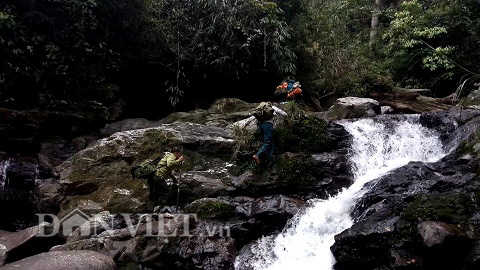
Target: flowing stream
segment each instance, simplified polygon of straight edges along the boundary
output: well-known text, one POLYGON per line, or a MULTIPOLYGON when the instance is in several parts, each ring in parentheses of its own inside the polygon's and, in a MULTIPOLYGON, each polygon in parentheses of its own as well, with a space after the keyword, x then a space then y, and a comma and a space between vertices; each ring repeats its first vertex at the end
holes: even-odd
POLYGON ((0 190, 4 190, 6 187, 8 183, 7 182, 7 170, 10 165, 10 160, 3 160, 5 161, 0 161, 0 190))
POLYGON ((310 207, 295 216, 280 235, 261 238, 256 245, 251 246, 251 253, 236 258, 235 269, 240 270, 252 269, 259 270, 284 270, 288 269, 317 270, 331 270, 336 262, 329 248, 334 244, 334 236, 354 225, 350 214, 357 200, 368 191, 362 187, 367 183, 383 175, 396 168, 403 166, 412 161, 434 162, 446 155, 437 135, 419 124, 419 116, 406 116, 402 118, 382 119, 363 119, 356 121, 346 121, 340 122, 353 137, 350 159, 355 180, 353 185, 327 200, 316 200, 310 202, 310 207))

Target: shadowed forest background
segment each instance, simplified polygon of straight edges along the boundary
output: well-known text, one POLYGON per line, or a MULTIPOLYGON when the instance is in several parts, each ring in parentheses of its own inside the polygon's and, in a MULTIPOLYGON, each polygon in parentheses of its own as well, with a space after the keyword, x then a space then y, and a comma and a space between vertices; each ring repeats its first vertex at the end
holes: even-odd
POLYGON ((372 91, 388 91, 395 86, 409 88, 429 88, 432 96, 443 97, 456 91, 459 86, 466 90, 472 89, 477 79, 480 56, 480 1, 476 0, 279 0, 273 1, 255 0, 0 0, 0 106, 15 109, 39 108, 61 110, 89 110, 93 107, 102 109, 113 97, 125 100, 124 117, 138 117, 157 118, 170 112, 201 107, 220 97, 237 97, 251 102, 270 98, 277 84, 288 75, 300 81, 307 95, 319 97, 332 93, 336 96, 367 96, 372 91))

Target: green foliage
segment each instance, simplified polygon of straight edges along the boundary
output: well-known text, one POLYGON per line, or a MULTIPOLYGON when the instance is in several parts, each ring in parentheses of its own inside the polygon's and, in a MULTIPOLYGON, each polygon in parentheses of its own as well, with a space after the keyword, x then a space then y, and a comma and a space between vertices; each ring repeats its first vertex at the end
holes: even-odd
MULTIPOLYGON (((106 0, 95 0, 79 1, 57 0, 29 1, 22 0, 20 1, 6 1, 8 4, 0 4, 0 51, 2 58, 0 65, 0 87, 3 99, 9 98, 20 104, 26 102, 50 102, 51 98, 67 99, 76 98, 82 89, 103 84, 108 80, 113 78, 119 71, 121 60, 118 46, 113 42, 116 38, 111 36, 110 31, 117 30, 109 22, 117 18, 113 18, 108 13, 114 10, 104 10, 106 0)), ((121 6, 126 0, 117 3, 121 6)))
POLYGON ((19 1, 7 0, 0 4, 0 52, 4 61, 0 64, 0 85, 4 100, 11 98, 18 104, 23 98, 26 103, 38 103, 40 99, 47 101, 51 99, 77 99, 85 89, 109 82, 118 83, 121 66, 132 57, 147 62, 161 62, 165 72, 157 89, 167 92, 171 105, 178 104, 186 92, 197 90, 190 83, 198 74, 213 76, 220 74, 230 80, 247 79, 248 74, 268 70, 281 75, 295 72, 295 55, 287 43, 290 39, 290 28, 280 17, 281 11, 274 2, 263 0, 234 1, 198 0, 144 0, 90 0, 80 1, 58 0, 19 1))
POLYGON ((167 83, 172 94, 177 96, 171 100, 173 104, 178 101, 177 97, 183 93, 181 89, 189 86, 189 78, 196 72, 206 72, 211 71, 226 77, 237 78, 243 77, 247 74, 262 69, 270 69, 282 74, 295 73, 295 67, 294 63, 295 55, 286 44, 290 37, 290 28, 279 18, 280 10, 274 2, 263 0, 246 0, 242 1, 230 0, 223 1, 205 0, 149 0, 147 6, 147 12, 149 28, 145 38, 149 40, 157 40, 158 47, 153 49, 152 53, 172 55, 167 61, 175 70, 175 78, 167 83))
MULTIPOLYGON (((467 52, 462 50, 465 46, 465 40, 475 38, 478 42, 478 28, 468 30, 464 27, 472 27, 472 18, 478 22, 478 16, 473 14, 469 11, 472 1, 433 1, 409 0, 402 2, 398 8, 390 8, 386 13, 391 19, 389 27, 384 30, 383 38, 385 43, 382 49, 385 64, 390 70, 399 83, 406 87, 419 88, 425 87, 430 88, 444 88, 448 85, 452 86, 461 76, 472 72, 465 67, 472 67, 473 59, 469 59, 464 63, 460 63, 456 60, 463 58, 464 53, 475 55, 474 59, 478 57, 478 53, 469 48, 467 52), (458 31, 463 32, 460 36, 458 31)), ((447 90, 448 94, 452 93, 452 88, 439 90, 447 90)))
MULTIPOLYGON (((215 95, 229 96, 232 83, 255 81, 268 85, 271 80, 293 75, 302 82, 304 93, 320 96, 326 94, 365 96, 372 91, 388 91, 392 86, 432 88, 435 95, 449 94, 461 83, 457 96, 461 96, 470 91, 479 78, 478 65, 480 61, 480 21, 478 0, 405 0, 382 0, 380 6, 375 6, 372 0, 246 0, 242 1, 232 0, 81 0, 5 0, 0 3, 0 99, 4 104, 46 106, 58 100, 75 101, 79 99, 91 99, 89 90, 108 83, 118 84, 123 79, 131 79, 120 71, 134 69, 133 61, 159 77, 153 91, 166 92, 170 103, 175 106, 185 98, 197 98, 197 92, 215 88, 215 95), (379 19, 378 28, 372 29, 373 18, 379 19), (376 39, 371 39, 375 29, 376 39)), ((252 87, 244 92, 257 96, 259 91, 252 87)))
POLYGON ((369 56, 368 35, 371 1, 355 0, 328 0, 322 1, 309 0, 301 2, 302 11, 295 20, 294 25, 302 49, 299 53, 299 78, 306 89, 323 94, 333 92, 339 95, 352 95, 361 96, 367 94, 363 82, 367 77, 375 78, 379 67, 369 56))
POLYGON ((439 16, 445 16, 444 12, 430 8, 426 8, 417 0, 409 0, 402 2, 400 9, 393 12, 393 18, 388 29, 383 36, 386 42, 386 52, 391 58, 392 63, 398 63, 405 66, 410 65, 416 61, 424 68, 433 71, 440 69, 449 70, 454 67, 453 63, 446 57, 454 51, 454 46, 437 46, 431 49, 425 45, 439 38, 447 33, 447 27, 440 21, 434 19, 439 16))

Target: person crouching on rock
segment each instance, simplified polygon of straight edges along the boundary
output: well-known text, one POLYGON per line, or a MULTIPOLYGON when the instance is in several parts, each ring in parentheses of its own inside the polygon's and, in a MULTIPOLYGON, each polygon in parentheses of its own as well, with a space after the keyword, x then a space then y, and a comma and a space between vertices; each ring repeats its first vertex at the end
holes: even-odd
POLYGON ((155 174, 153 178, 148 180, 149 190, 149 196, 147 206, 147 211, 153 212, 158 203, 167 201, 171 197, 174 192, 173 185, 168 185, 166 181, 167 179, 171 178, 174 182, 178 182, 176 178, 173 174, 173 171, 178 169, 184 160, 183 153, 182 149, 178 147, 173 147, 169 153, 168 151, 165 155, 158 163, 155 170, 155 174))
POLYGON ((287 114, 274 106, 269 102, 261 102, 260 105, 255 108, 252 114, 258 121, 258 126, 261 131, 263 135, 263 144, 259 151, 252 157, 256 164, 260 166, 261 160, 272 158, 274 149, 273 140, 274 117, 277 113, 285 117, 287 114))

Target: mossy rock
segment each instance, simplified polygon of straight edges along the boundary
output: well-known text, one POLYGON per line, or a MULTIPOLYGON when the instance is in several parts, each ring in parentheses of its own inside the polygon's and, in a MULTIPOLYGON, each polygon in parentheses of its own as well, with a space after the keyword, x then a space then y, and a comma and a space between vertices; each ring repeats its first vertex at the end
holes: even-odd
POLYGON ((205 124, 207 122, 207 118, 210 113, 208 111, 202 110, 193 110, 195 111, 187 112, 179 112, 173 113, 169 115, 164 119, 161 121, 164 123, 185 122, 201 124, 205 124))
POLYGON ((458 149, 458 156, 471 155, 473 158, 473 162, 470 163, 474 165, 474 170, 479 177, 480 175, 480 130, 478 130, 472 134, 469 138, 461 143, 458 149))
POLYGON ((187 206, 185 210, 190 213, 196 213, 200 219, 220 220, 227 220, 235 216, 235 206, 229 203, 223 201, 219 199, 209 198, 204 198, 206 199, 201 199, 194 202, 187 206))
POLYGON ((290 152, 317 153, 327 151, 331 146, 331 138, 330 138, 327 130, 328 124, 326 121, 319 119, 312 115, 306 115, 306 116, 289 120, 283 124, 276 127, 274 134, 275 150, 277 153, 290 152))
POLYGON ((464 194, 425 194, 417 196, 415 200, 408 205, 405 210, 401 213, 401 217, 406 220, 417 221, 442 221, 447 223, 458 224, 465 222, 467 222, 474 208, 474 203, 468 195, 464 194))
POLYGON ((480 108, 480 89, 478 89, 473 91, 468 95, 468 96, 462 99, 459 103, 462 107, 467 108, 480 108))
POLYGON ((77 208, 88 214, 95 214, 104 211, 108 211, 112 213, 140 213, 145 211, 148 197, 148 187, 146 181, 142 180, 124 180, 106 183, 100 186, 98 190, 90 194, 77 196, 74 197, 62 205, 59 217, 61 218, 77 208))
POLYGON ((249 111, 254 109, 259 104, 252 103, 248 103, 239 99, 231 98, 221 98, 223 99, 216 100, 211 106, 209 110, 210 112, 215 113, 219 113, 224 114, 245 111, 249 111))
POLYGON ((314 164, 311 156, 303 155, 286 154, 276 160, 274 164, 274 170, 278 173, 277 182, 278 187, 283 190, 283 189, 288 191, 306 189, 314 187, 318 184, 320 179, 323 179, 324 174, 321 168, 314 164))
POLYGON ((478 130, 472 134, 467 140, 463 141, 459 147, 459 153, 464 154, 473 154, 477 156, 480 154, 480 130, 478 130))

